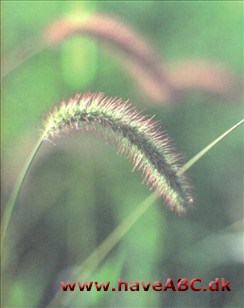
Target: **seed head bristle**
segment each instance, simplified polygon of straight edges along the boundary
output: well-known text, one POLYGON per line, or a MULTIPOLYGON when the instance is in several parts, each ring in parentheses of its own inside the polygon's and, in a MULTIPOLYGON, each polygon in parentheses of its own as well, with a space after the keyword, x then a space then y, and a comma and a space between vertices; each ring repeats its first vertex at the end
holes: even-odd
POLYGON ((143 181, 147 183, 151 188, 156 190, 158 194, 163 196, 168 206, 179 214, 183 214, 191 205, 192 201, 191 190, 185 175, 179 173, 179 163, 180 157, 174 151, 170 140, 165 133, 161 133, 156 123, 152 119, 141 114, 127 102, 123 102, 120 98, 107 98, 101 93, 94 94, 87 93, 82 95, 78 95, 74 98, 70 99, 68 103, 62 103, 59 109, 55 108, 45 123, 44 135, 44 139, 53 138, 64 132, 66 133, 73 129, 94 130, 100 128, 104 135, 114 138, 119 153, 123 154, 130 159, 133 165, 133 170, 141 170, 143 181))

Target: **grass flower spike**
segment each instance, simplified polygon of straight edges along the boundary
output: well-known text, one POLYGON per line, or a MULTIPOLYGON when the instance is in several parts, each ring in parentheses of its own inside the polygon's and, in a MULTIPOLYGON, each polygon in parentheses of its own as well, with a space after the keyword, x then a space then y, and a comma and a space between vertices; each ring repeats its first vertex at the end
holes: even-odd
POLYGON ((237 97, 244 91, 237 77, 228 69, 223 64, 201 59, 187 59, 170 63, 161 63, 160 57, 152 45, 148 42, 138 33, 122 21, 115 17, 103 14, 95 14, 87 18, 74 19, 72 18, 62 18, 54 21, 40 34, 23 42, 16 49, 6 53, 3 57, 2 66, 2 78, 6 77, 9 73, 46 48, 53 47, 61 44, 72 37, 77 36, 88 37, 92 39, 96 39, 101 47, 120 63, 125 70, 139 86, 141 92, 144 92, 143 97, 149 98, 150 103, 164 103, 175 102, 185 90, 196 89, 202 90, 207 92, 224 96, 237 97))
POLYGON ((177 163, 179 156, 174 153, 169 138, 161 133, 152 118, 148 118, 138 113, 135 108, 126 102, 116 98, 108 98, 99 93, 93 94, 78 95, 67 103, 63 102, 60 108, 53 111, 45 122, 44 139, 51 139, 63 132, 66 133, 73 129, 90 130, 101 130, 105 135, 114 139, 119 152, 129 158, 133 164, 133 170, 141 170, 144 181, 148 183, 152 189, 156 190, 158 194, 163 196, 168 206, 179 214, 184 214, 192 202, 192 198, 188 184, 185 175, 179 173, 180 166, 177 163))

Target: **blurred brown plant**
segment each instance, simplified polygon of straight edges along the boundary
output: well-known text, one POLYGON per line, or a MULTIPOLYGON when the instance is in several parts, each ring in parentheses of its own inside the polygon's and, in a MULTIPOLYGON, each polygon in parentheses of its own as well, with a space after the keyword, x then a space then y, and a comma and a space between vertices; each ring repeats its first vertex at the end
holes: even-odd
POLYGON ((15 50, 9 53, 3 60, 2 76, 5 76, 24 62, 45 48, 60 44, 67 39, 76 35, 83 35, 96 38, 100 43, 109 43, 119 51, 119 55, 112 53, 109 48, 111 56, 115 56, 126 70, 140 86, 147 98, 159 103, 165 103, 175 101, 182 91, 189 89, 197 89, 216 94, 223 95, 238 95, 241 91, 241 86, 237 77, 223 65, 214 61, 198 59, 191 59, 179 61, 171 64, 162 66, 161 61, 152 47, 137 33, 116 18, 105 15, 98 14, 84 19, 76 20, 64 18, 55 21, 48 26, 39 37, 25 42, 15 50))

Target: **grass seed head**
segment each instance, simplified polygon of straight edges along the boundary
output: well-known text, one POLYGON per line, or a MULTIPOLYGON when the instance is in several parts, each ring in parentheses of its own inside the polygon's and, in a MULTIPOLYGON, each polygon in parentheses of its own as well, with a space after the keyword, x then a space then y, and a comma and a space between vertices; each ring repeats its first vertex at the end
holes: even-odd
POLYGON ((179 173, 179 155, 174 151, 169 137, 159 131, 158 125, 150 118, 140 114, 134 107, 118 98, 109 98, 100 93, 95 94, 87 93, 82 95, 78 95, 74 98, 70 99, 68 103, 62 103, 59 109, 55 108, 48 118, 45 123, 44 135, 44 139, 48 139, 53 138, 61 133, 66 133, 74 129, 85 130, 102 130, 105 135, 114 138, 118 151, 122 154, 129 158, 133 165, 133 170, 140 170, 144 181, 161 196, 163 196, 168 206, 179 214, 184 214, 190 206, 192 202, 191 190, 185 175, 179 173))

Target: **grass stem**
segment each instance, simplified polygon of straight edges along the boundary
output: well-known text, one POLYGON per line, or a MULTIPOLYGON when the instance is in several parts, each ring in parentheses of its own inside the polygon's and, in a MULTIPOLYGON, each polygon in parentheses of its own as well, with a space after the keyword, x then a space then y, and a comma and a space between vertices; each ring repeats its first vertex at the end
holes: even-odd
POLYGON ((234 130, 244 122, 244 119, 242 119, 242 120, 233 126, 228 130, 221 135, 208 145, 202 150, 198 153, 183 166, 182 167, 179 172, 180 174, 185 172, 187 170, 193 165, 204 155, 214 146, 219 142, 231 132, 234 130))
POLYGON ((15 186, 11 194, 7 204, 2 218, 1 231, 1 246, 3 249, 4 242, 6 235, 6 233, 12 213, 19 193, 27 174, 30 167, 43 141, 43 137, 41 137, 36 144, 33 149, 29 157, 25 163, 23 168, 18 178, 15 186))
MULTIPOLYGON (((78 281, 81 275, 84 282, 89 277, 86 277, 96 270, 99 265, 130 229, 139 219, 155 202, 159 197, 156 192, 153 192, 128 215, 112 232, 88 257, 81 265, 76 277, 72 277, 74 281, 78 281), (87 273, 84 278, 83 273, 87 273)), ((184 165, 180 168, 178 173, 182 174, 191 167, 216 144, 244 122, 244 120, 242 120, 236 124, 212 142, 206 147, 197 154, 184 165)), ((65 307, 70 305, 69 304, 72 299, 71 292, 65 294, 58 292, 48 305, 48 307, 53 307, 54 304, 60 303, 64 303, 65 307)))

